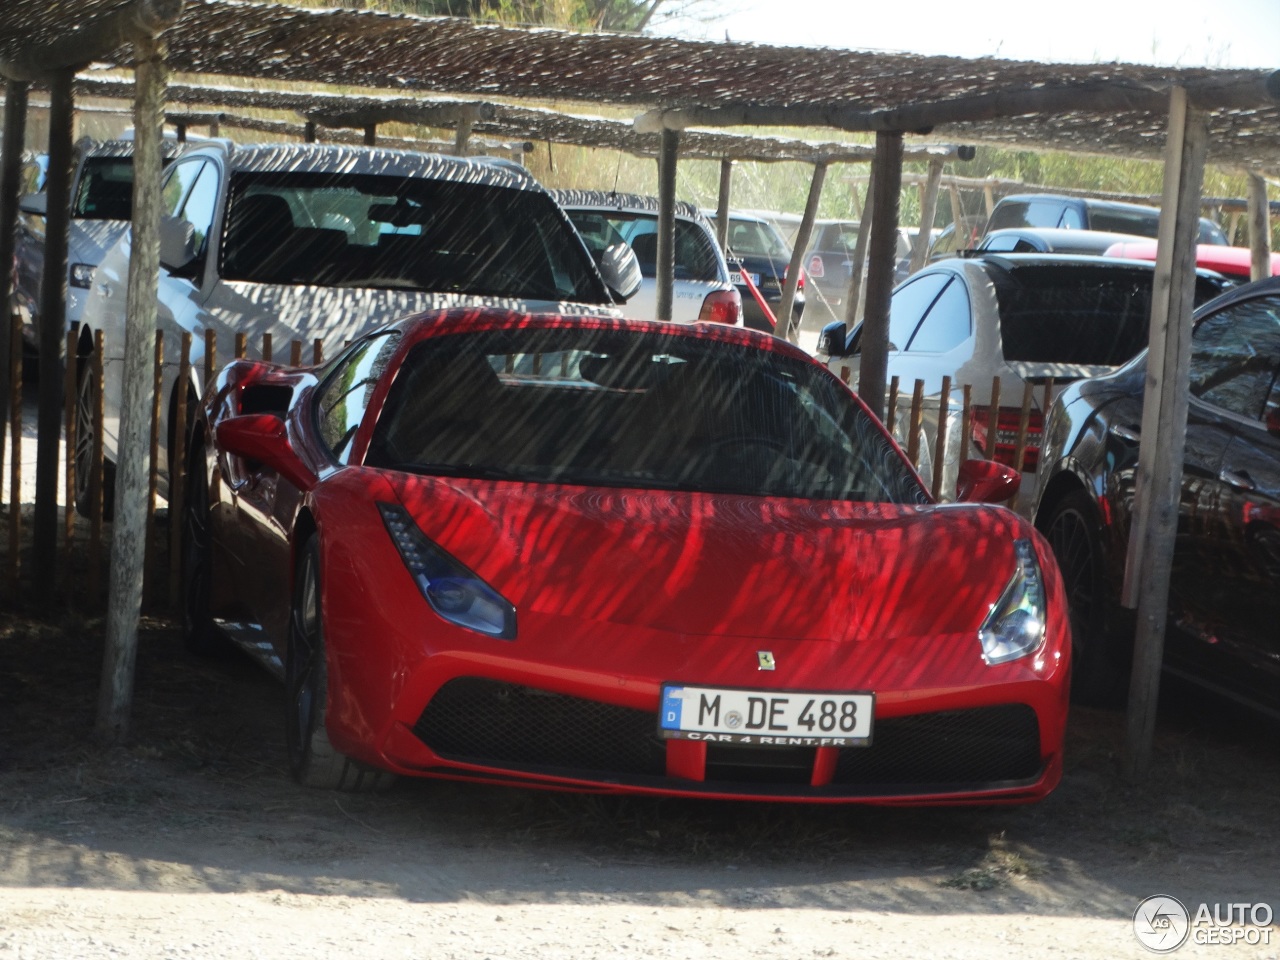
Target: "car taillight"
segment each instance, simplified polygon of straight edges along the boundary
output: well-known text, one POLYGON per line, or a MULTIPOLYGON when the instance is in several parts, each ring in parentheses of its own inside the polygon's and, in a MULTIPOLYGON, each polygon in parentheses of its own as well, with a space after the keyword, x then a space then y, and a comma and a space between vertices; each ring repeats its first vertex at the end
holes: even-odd
MULTIPOLYGON (((796 291, 803 291, 805 284, 805 272, 802 267, 800 273, 797 283, 796 291)), ((783 278, 782 277, 784 284, 789 274, 789 264, 784 267, 783 278)))
MULTIPOLYGON (((989 407, 974 407, 971 420, 971 432, 974 441, 987 457, 1009 466, 1016 467, 1017 444, 1022 412, 1020 407, 999 407, 998 414, 994 450, 989 445, 989 407)), ((1043 414, 1036 409, 1029 412, 1022 468, 1026 472, 1036 471, 1043 430, 1043 414)))
POLYGON ((823 260, 820 255, 815 254, 810 259, 807 269, 808 274, 815 278, 823 278, 825 275, 825 270, 823 260))
POLYGON ((704 300, 697 321, 733 325, 738 324, 741 314, 741 298, 736 288, 728 291, 714 291, 708 294, 704 300))

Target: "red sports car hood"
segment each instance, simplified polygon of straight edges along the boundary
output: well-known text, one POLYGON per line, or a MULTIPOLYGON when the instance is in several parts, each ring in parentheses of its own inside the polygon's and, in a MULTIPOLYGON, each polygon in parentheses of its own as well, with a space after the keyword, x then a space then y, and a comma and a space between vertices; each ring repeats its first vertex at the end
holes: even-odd
POLYGON ((656 629, 678 634, 845 641, 877 640, 977 629, 1015 570, 1013 539, 1032 536, 1029 525, 1008 510, 983 506, 911 506, 804 501, 695 493, 568 487, 398 475, 391 481, 396 493, 427 536, 459 559, 515 604, 518 611, 656 629))

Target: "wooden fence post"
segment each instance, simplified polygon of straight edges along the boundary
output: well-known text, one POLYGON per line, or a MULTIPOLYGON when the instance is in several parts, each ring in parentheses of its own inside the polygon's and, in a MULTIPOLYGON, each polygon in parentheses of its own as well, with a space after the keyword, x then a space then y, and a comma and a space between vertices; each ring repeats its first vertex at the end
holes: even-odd
POLYGON ((1000 377, 993 377, 988 413, 988 430, 985 454, 987 460, 995 460, 998 437, 998 427, 1000 407, 1000 377))
POLYGON ((74 549, 74 538, 76 499, 76 461, 75 453, 77 445, 77 380, 78 366, 76 359, 78 336, 78 323, 67 332, 65 348, 64 381, 64 428, 65 434, 64 457, 64 560, 68 596, 73 592, 71 585, 75 582, 71 567, 74 549))
POLYGON ((1034 384, 1029 381, 1025 383, 1016 442, 1014 462, 1015 469, 1019 474, 1023 471, 1031 405, 1034 399, 1034 384))
POLYGON ((919 464, 919 433, 923 409, 923 399, 924 381, 920 379, 915 380, 910 413, 907 455, 913 466, 918 470, 919 464))
POLYGON ((240 332, 236 332, 234 340, 234 356, 237 360, 246 358, 247 354, 247 334, 240 332))
POLYGON ((972 427, 972 388, 970 384, 964 384, 963 389, 962 414, 959 459, 961 463, 969 458, 970 435, 972 427))
POLYGON ((943 469, 946 447, 946 438, 949 410, 949 396, 951 384, 951 377, 944 375, 942 382, 937 433, 935 440, 935 449, 931 493, 935 500, 940 498, 943 475, 943 469))
POLYGON ((302 359, 302 349, 303 345, 300 340, 295 339, 291 343, 290 365, 294 367, 301 367, 302 359))
POLYGON ((313 365, 318 366, 323 363, 323 341, 319 338, 314 339, 313 352, 313 365))
POLYGON ((213 328, 206 328, 205 335, 204 378, 204 382, 206 389, 214 377, 217 366, 217 334, 213 328))
POLYGON ((177 391, 178 401, 175 406, 174 417, 174 438, 172 456, 169 465, 169 563, 168 598, 170 606, 176 606, 180 599, 183 516, 186 478, 186 443, 188 427, 187 418, 187 395, 189 388, 192 335, 185 331, 182 336, 177 391))
POLYGON ((891 379, 887 415, 886 427, 889 433, 892 435, 896 421, 898 400, 900 389, 900 379, 899 375, 894 375, 891 379))
POLYGON ((103 437, 104 406, 103 385, 103 364, 104 336, 102 330, 96 330, 92 357, 94 392, 92 402, 93 429, 89 487, 90 505, 90 551, 88 577, 90 602, 96 605, 101 602, 102 540, 104 516, 103 437))
POLYGON ((262 341, 261 359, 265 362, 272 362, 273 358, 273 338, 272 334, 268 332, 263 334, 262 341))

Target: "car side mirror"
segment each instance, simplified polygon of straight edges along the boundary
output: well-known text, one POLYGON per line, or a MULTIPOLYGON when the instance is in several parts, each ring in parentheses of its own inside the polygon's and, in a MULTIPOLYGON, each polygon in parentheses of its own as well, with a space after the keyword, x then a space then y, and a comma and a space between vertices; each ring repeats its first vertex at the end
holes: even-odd
POLYGON ((958 502, 977 503, 1001 503, 1012 499, 1020 489, 1021 476, 1014 468, 994 461, 975 459, 968 459, 959 464, 955 497, 958 502))
POLYGON ((848 331, 844 321, 834 321, 821 328, 817 344, 817 353, 833 357, 843 357, 852 354, 847 348, 848 338, 848 331))
POLYGON ((19 200, 19 210, 28 214, 43 216, 47 216, 47 194, 41 193, 23 195, 19 200))
POLYGON ((251 414, 231 418, 218 423, 215 432, 216 443, 219 449, 245 459, 259 461, 272 469, 291 484, 304 492, 313 488, 318 480, 315 473, 306 466, 289 443, 287 428, 281 418, 273 414, 251 414))
POLYGON ((160 220, 160 264, 171 272, 177 272, 190 265, 196 258, 194 239, 194 227, 187 221, 173 216, 162 216, 160 220))
POLYGON ((626 303, 639 289, 642 282, 642 275, 638 259, 630 246, 625 243, 614 243, 605 248, 599 256, 597 265, 603 279, 610 292, 619 303, 626 303))

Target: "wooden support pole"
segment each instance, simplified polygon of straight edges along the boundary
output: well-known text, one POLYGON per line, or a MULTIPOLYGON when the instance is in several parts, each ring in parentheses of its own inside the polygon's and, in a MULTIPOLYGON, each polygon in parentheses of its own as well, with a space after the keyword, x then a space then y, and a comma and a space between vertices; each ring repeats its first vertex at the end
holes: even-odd
POLYGON ((180 601, 184 513, 187 476, 187 457, 188 407, 187 396, 191 373, 191 353, 193 341, 191 334, 184 331, 181 341, 177 387, 178 401, 174 408, 173 443, 169 465, 169 562, 168 598, 171 606, 177 606, 180 601))
POLYGON ((937 431, 935 441, 931 493, 935 500, 940 499, 944 468, 949 412, 949 397, 951 386, 951 377, 944 375, 942 379, 937 431))
POLYGON ((952 182, 948 189, 953 224, 956 232, 960 231, 965 221, 962 201, 959 186, 952 182))
POLYGON ((797 340, 798 332, 792 317, 794 301, 802 269, 804 255, 809 245, 818 210, 828 165, 824 162, 815 165, 805 209, 796 235, 786 276, 784 280, 777 317, 781 330, 775 330, 775 334, 793 342, 797 340))
POLYGON ((1129 697, 1125 759, 1126 773, 1135 780, 1145 776, 1151 762, 1168 605, 1170 580, 1177 529, 1188 410, 1191 323, 1195 278, 1195 251, 1199 227, 1199 204, 1208 140, 1207 115, 1191 106, 1187 92, 1177 86, 1171 91, 1160 223, 1141 431, 1123 600, 1137 607, 1137 624, 1129 697))
POLYGON ((147 480, 150 455, 146 438, 149 374, 157 322, 157 293, 159 281, 159 231, 161 211, 161 149, 167 69, 163 44, 152 35, 140 34, 134 38, 135 71, 134 168, 131 257, 129 261, 115 503, 104 658, 94 736, 102 744, 119 744, 127 738, 132 697, 145 558, 147 480))
POLYGON ((659 163, 659 207, 657 227, 656 302, 656 319, 671 322, 673 315, 674 285, 674 235, 675 225, 676 179, 679 143, 679 135, 677 131, 662 130, 659 163))
POLYGON ((863 322, 858 393, 874 415, 883 417, 889 340, 888 336, 890 304, 896 261, 903 141, 901 132, 891 131, 877 133, 873 200, 875 212, 869 244, 866 308, 863 322))
POLYGON ((1255 173, 1250 173, 1249 178, 1248 209, 1248 231, 1251 254, 1251 280, 1257 281, 1271 276, 1271 238, 1270 213, 1267 195, 1267 183, 1263 177, 1255 173))
POLYGON ((459 118, 455 132, 454 145, 454 155, 458 157, 467 157, 469 152, 469 146, 473 125, 473 120, 469 115, 459 118))
MULTIPOLYGON (((984 208, 987 218, 990 218, 995 206, 994 193, 993 188, 991 184, 986 184, 983 191, 984 195, 984 208)), ((957 231, 961 227, 957 224, 957 231)))
MULTIPOLYGON (((3 138, 0 142, 0 264, 13 264, 22 163, 25 140, 28 84, 22 81, 10 80, 5 85, 3 138)), ((16 325, 16 315, 8 309, 12 295, 11 285, 12 270, 0 268, 0 475, 3 475, 5 430, 7 425, 10 400, 10 365, 11 324, 16 325)))
POLYGON ((727 241, 728 233, 732 177, 734 161, 730 159, 721 159, 720 164, 720 174, 715 227, 717 240, 722 250, 727 251, 728 247, 727 241))
POLYGON ((66 69, 57 72, 50 78, 49 144, 46 184, 47 206, 44 254, 40 289, 38 401, 35 504, 32 534, 32 568, 34 589, 45 598, 51 597, 56 585, 58 526, 58 470, 61 457, 62 383, 61 352, 66 330, 67 253, 73 159, 72 153, 74 101, 72 91, 74 71, 66 69))
POLYGON ((920 449, 919 436, 923 412, 923 402, 924 380, 916 379, 914 385, 909 418, 907 442, 907 455, 913 466, 918 469, 920 449))
POLYGON ((937 203, 944 163, 941 158, 930 161, 927 179, 922 192, 920 223, 910 265, 910 272, 914 273, 923 267, 927 261, 932 235, 932 228, 936 213, 937 203))
POLYGON ((876 163, 871 164, 871 181, 868 188, 859 223, 858 232, 850 262, 850 275, 849 286, 846 296, 844 319, 847 331, 859 322, 862 316, 862 302, 864 291, 863 278, 869 244, 870 233, 874 222, 875 212, 873 187, 876 175, 876 163))

